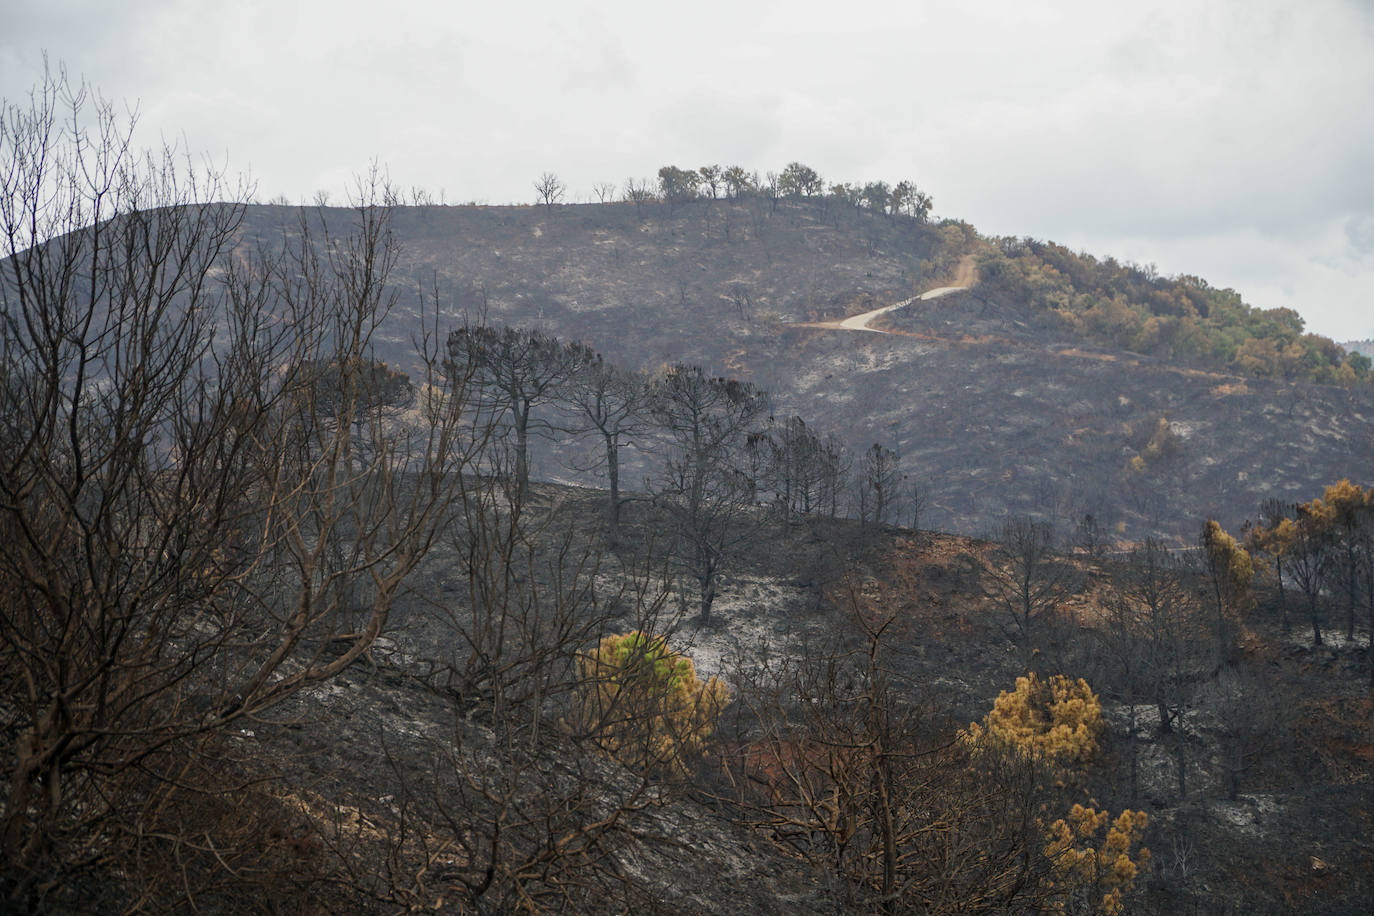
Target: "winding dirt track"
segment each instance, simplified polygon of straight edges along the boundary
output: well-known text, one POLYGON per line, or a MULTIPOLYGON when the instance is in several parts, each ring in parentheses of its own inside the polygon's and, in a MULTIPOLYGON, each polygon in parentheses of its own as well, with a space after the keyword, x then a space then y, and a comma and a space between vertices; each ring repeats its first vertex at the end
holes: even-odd
MULTIPOLYGON (((973 256, 965 256, 958 264, 954 279, 958 285, 937 287, 890 305, 839 320, 819 322, 791 322, 788 326, 833 330, 856 331, 917 338, 954 344, 997 343, 1003 346, 1025 346, 1027 342, 989 335, 975 336, 943 336, 913 331, 887 331, 867 326, 878 316, 907 306, 914 302, 935 299, 976 286, 978 282, 973 256)), ((1053 352, 1057 357, 1105 362, 1119 362, 1128 366, 1139 366, 1140 360, 1124 358, 1112 352, 1098 352, 1071 347, 1056 347, 1053 352)), ((1181 366, 1155 365, 1159 370, 1188 376, 1215 380, 1219 384, 1229 384, 1238 381, 1237 377, 1217 372, 1181 366)))
POLYGON ((796 322, 793 326, 852 331, 866 331, 872 333, 887 334, 891 332, 869 327, 870 322, 881 315, 906 306, 913 302, 931 300, 969 288, 976 282, 972 259, 966 256, 959 264, 956 274, 956 280, 962 281, 961 285, 947 286, 934 288, 899 302, 837 321, 817 322, 796 322))

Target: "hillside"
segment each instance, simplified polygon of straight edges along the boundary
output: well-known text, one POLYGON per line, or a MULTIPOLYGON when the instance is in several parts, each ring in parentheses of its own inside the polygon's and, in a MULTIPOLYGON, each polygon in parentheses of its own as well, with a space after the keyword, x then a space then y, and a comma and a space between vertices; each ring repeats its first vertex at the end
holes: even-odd
POLYGON ((4 907, 19 912, 969 912, 1363 912, 1370 896, 1370 609, 1374 609, 1374 494, 1345 480, 1303 489, 1297 481, 1361 461, 1367 391, 1248 379, 1056 339, 1012 298, 977 281, 966 230, 744 201, 729 212, 764 221, 719 247, 700 211, 609 208, 625 225, 582 228, 549 211, 363 211, 356 235, 322 235, 260 271, 252 247, 279 241, 286 211, 174 208, 133 212, 7 262, 0 503, 0 739, 4 907), (626 498, 539 481, 587 458, 549 447, 529 470, 521 446, 534 400, 527 385, 639 404, 632 440, 655 488, 626 498), (1244 506, 1264 517, 1241 544, 1201 514, 1197 467, 1231 478, 1243 453, 1263 475, 1249 499, 1281 481, 1307 503, 1244 506), (858 447, 880 435, 938 478, 917 531, 892 452, 870 448, 850 467, 825 429, 843 430, 858 447), (769 399, 754 385, 663 362, 686 357, 769 385, 809 423, 768 423, 769 399), (586 349, 504 323, 527 318, 653 373, 626 377, 586 349), (1071 519, 1096 472, 1103 488, 1069 545, 1042 518, 1071 519), (1188 547, 1114 543, 1134 531, 1206 532, 1188 547), (442 348, 423 387, 411 378, 420 333, 442 348), (930 530, 931 522, 968 529, 996 522, 997 542, 930 530), (489 325, 450 332, 463 305, 480 306, 489 325), (705 295, 716 263, 734 263, 722 300, 705 295), (409 236, 409 259, 392 263, 391 232, 409 236), (422 318, 423 285, 443 314, 422 318), (1237 437, 1244 422, 1276 438, 1237 437))
MULTIPOLYGON (((398 304, 383 326, 377 355, 400 368, 412 365, 423 290, 438 302, 440 331, 464 320, 535 327, 567 340, 582 340, 622 367, 655 370, 678 361, 751 382, 772 393, 776 416, 799 415, 815 428, 838 433, 856 453, 877 442, 899 454, 905 473, 928 491, 931 526, 971 534, 988 530, 1006 513, 1033 513, 1069 525, 1089 512, 1123 539, 1153 533, 1192 540, 1197 516, 1213 515, 1235 529, 1266 496, 1294 499, 1327 481, 1358 473, 1374 437, 1374 389, 1240 374, 1176 352, 1168 358, 1113 348, 1045 304, 1043 283, 1008 283, 1007 254, 963 224, 928 225, 819 199, 803 202, 757 198, 541 207, 400 207, 391 216, 401 255, 395 273, 398 304), (894 311, 874 325, 894 334, 858 334, 806 325, 886 306, 949 283, 970 255, 987 275, 970 291, 894 311), (1161 419, 1169 425, 1168 448, 1149 451, 1149 442, 1161 419)), ((1292 327, 1193 281, 1158 281, 1159 295, 1222 301, 1257 328, 1292 327)), ((291 208, 250 207, 244 239, 272 239, 299 217, 291 208)), ((1117 299, 1154 288, 1138 271, 1092 260, 1104 283, 1126 284, 1117 299)), ((564 467, 537 443, 532 467, 544 478, 596 483, 564 467)), ((1059 248, 1031 245, 1020 259, 1043 256, 1069 257, 1059 248)), ((341 227, 350 211, 329 210, 326 218, 341 227)), ((641 478, 631 455, 627 482, 641 478)))

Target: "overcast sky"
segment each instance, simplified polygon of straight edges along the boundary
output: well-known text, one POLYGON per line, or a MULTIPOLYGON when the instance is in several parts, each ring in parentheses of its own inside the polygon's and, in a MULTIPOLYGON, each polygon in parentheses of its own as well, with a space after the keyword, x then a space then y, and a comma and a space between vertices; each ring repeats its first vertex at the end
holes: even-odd
POLYGON ((1037 237, 1233 287, 1253 306, 1296 308, 1312 330, 1343 340, 1374 337, 1374 0, 987 2, 697 0, 679 4, 529 0, 443 2, 291 0, 0 0, 0 95, 20 100, 41 77, 43 52, 111 97, 138 103, 143 142, 177 139, 253 176, 259 201, 283 194, 297 202, 324 188, 340 200, 350 179, 376 158, 401 187, 421 186, 451 202, 529 202, 534 178, 548 169, 568 182, 571 199, 591 199, 594 184, 653 176, 660 165, 738 164, 764 172, 800 159, 830 182, 911 179, 934 197, 936 215, 967 219, 984 233, 1037 237))

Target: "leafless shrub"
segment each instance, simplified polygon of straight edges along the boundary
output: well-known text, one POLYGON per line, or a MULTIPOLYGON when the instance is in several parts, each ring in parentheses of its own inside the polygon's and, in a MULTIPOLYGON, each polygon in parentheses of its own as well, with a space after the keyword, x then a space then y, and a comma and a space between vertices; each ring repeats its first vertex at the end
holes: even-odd
POLYGON ((391 304, 386 280, 396 258, 376 174, 359 181, 347 233, 337 235, 319 212, 309 212, 275 251, 237 248, 242 212, 243 191, 181 162, 175 150, 139 155, 114 107, 61 75, 51 76, 25 107, 7 106, 0 129, 0 301, 4 358, 0 373, 6 447, 0 459, 0 716, 2 890, 9 907, 47 906, 94 876, 134 876, 152 847, 208 848, 216 842, 177 826, 179 765, 201 766, 212 741, 302 688, 331 678, 367 652, 384 627, 397 594, 435 537, 451 487, 485 433, 465 428, 467 371, 441 376, 432 339, 427 341, 423 404, 408 413, 375 392, 368 341, 391 304), (321 365, 336 370, 326 409, 315 375, 321 365))
POLYGON ((888 667, 885 633, 895 620, 883 595, 867 594, 851 581, 841 598, 863 637, 852 649, 839 646, 741 675, 737 691, 753 725, 725 764, 736 801, 749 821, 779 845, 836 875, 844 889, 838 904, 847 911, 955 913, 976 909, 1030 910, 1054 897, 1038 819, 1047 796, 1050 775, 1033 756, 976 751, 955 739, 953 730, 917 698, 916 689, 888 667))

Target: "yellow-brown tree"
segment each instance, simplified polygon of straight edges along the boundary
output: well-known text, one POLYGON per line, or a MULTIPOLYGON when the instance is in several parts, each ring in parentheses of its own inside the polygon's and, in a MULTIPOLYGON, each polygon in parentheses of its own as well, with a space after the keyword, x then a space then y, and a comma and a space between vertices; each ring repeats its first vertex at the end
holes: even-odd
POLYGON ((1100 700, 1083 679, 1072 680, 1063 675, 1055 675, 1044 681, 1033 672, 1017 679, 1015 690, 1001 692, 981 725, 973 722, 963 734, 964 741, 975 746, 987 744, 1034 755, 1041 755, 1052 761, 1085 762, 1095 754, 1102 729, 1102 713, 1100 700))
POLYGON ((689 761, 700 753, 730 695, 720 678, 699 679, 691 659, 669 648, 665 638, 636 631, 607 637, 579 660, 583 686, 582 725, 602 748, 629 766, 684 772, 689 761))

